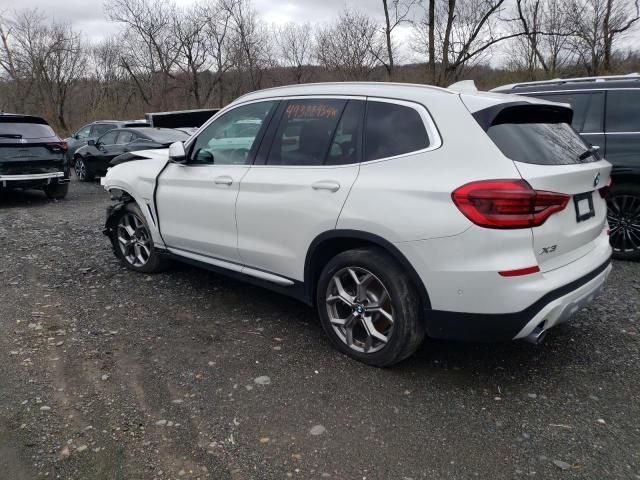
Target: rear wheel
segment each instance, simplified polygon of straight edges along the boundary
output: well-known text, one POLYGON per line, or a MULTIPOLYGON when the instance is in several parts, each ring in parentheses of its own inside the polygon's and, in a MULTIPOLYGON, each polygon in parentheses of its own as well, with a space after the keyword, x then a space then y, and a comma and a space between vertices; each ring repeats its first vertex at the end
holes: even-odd
POLYGON ((68 192, 69 185, 68 183, 62 184, 55 183, 55 184, 46 185, 43 189, 47 197, 51 199, 61 199, 65 198, 68 192))
POLYGON ((93 180, 93 175, 89 171, 87 167, 86 162, 82 157, 76 157, 74 164, 74 170, 76 177, 79 181, 87 182, 93 180))
POLYGON ((608 221, 611 231, 610 241, 613 249, 613 254, 614 258, 625 260, 640 260, 640 185, 628 184, 619 184, 612 187, 608 200, 608 221))
POLYGON ((392 365, 410 356, 421 344, 425 335, 424 323, 420 315, 420 304, 415 287, 408 276, 393 258, 380 248, 363 248, 343 252, 332 259, 326 266, 320 276, 317 289, 317 308, 324 329, 336 348, 353 358, 368 364, 382 367, 392 365))
POLYGON ((153 242, 148 225, 140 209, 133 203, 128 203, 119 213, 115 221, 115 226, 112 230, 112 239, 115 249, 116 256, 122 261, 127 268, 140 272, 151 273, 159 272, 169 267, 169 261, 161 257, 154 247, 153 242))

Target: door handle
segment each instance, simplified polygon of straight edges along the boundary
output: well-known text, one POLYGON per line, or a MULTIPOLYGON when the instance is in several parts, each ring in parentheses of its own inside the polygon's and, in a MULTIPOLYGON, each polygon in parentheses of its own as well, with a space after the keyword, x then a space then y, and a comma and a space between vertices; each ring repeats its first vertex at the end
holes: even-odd
POLYGON ((312 188, 315 190, 327 190, 333 192, 337 192, 340 188, 340 183, 336 181, 328 180, 322 180, 324 181, 319 181, 312 184, 312 188))
POLYGON ((228 186, 232 185, 233 181, 232 177, 231 177, 227 175, 217 177, 214 179, 214 183, 218 185, 224 185, 228 186))

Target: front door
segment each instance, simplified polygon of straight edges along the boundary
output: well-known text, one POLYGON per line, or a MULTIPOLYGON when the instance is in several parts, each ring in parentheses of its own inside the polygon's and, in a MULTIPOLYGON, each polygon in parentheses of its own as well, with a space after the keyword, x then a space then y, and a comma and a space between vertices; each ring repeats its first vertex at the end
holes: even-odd
POLYGON ((298 280, 303 280, 304 261, 309 246, 317 235, 334 229, 340 212, 359 171, 361 144, 361 128, 364 106, 363 99, 316 98, 312 99, 291 99, 279 111, 280 121, 272 123, 267 136, 271 144, 261 147, 256 163, 242 179, 237 207, 238 241, 240 255, 244 265, 298 280))
POLYGON ((235 107, 214 120, 187 146, 188 158, 186 164, 170 163, 158 178, 156 197, 159 215, 159 228, 165 244, 177 253, 196 258, 205 257, 213 262, 217 259, 235 263, 239 263, 235 209, 240 182, 247 172, 256 152, 260 139, 277 102, 267 101, 252 103, 235 107), (234 142, 233 135, 242 135, 241 139, 234 142))

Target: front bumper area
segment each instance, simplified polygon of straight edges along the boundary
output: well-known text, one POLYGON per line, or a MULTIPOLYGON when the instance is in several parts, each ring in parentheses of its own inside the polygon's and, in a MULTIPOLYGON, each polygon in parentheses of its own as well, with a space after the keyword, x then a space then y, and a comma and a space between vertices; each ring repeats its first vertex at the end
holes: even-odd
POLYGON ((429 319, 429 336, 436 338, 469 341, 504 341, 525 338, 538 327, 546 330, 569 319, 572 315, 589 303, 602 288, 612 268, 610 258, 606 262, 587 274, 563 286, 551 291, 522 311, 513 313, 488 314, 466 313, 432 310, 429 319))

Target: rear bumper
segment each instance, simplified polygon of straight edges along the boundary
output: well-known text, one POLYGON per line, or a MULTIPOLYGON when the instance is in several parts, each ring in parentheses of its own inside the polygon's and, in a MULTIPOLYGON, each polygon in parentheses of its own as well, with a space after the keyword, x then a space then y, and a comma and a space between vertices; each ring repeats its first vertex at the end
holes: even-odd
POLYGON ((34 186, 35 185, 47 185, 53 183, 68 183, 69 180, 62 171, 55 172, 7 175, 0 174, 0 186, 7 187, 34 186))
POLYGON ((550 291, 537 301, 522 311, 512 313, 490 314, 464 313, 432 310, 429 320, 429 333, 431 337, 469 341, 503 341, 523 338, 532 333, 537 326, 546 330, 569 319, 572 315, 589 303, 602 288, 612 268, 610 258, 604 263, 585 275, 563 286, 550 291))

